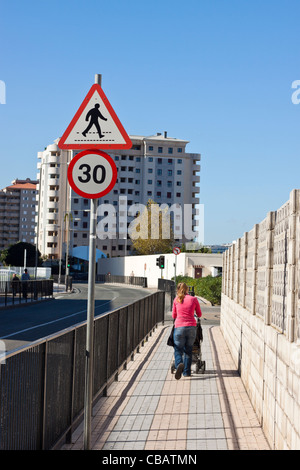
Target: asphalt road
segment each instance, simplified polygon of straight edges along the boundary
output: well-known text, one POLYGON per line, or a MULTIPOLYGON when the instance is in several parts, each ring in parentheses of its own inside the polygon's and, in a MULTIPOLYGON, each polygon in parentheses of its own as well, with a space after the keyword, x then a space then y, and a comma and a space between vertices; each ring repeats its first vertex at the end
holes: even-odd
MULTIPOLYGON (((76 284, 74 293, 60 294, 53 300, 11 309, 0 310, 0 346, 7 351, 13 350, 27 344, 50 335, 79 323, 86 321, 87 317, 87 284, 76 284)), ((131 303, 148 295, 151 291, 150 289, 134 288, 129 287, 100 285, 95 285, 95 317, 123 306, 131 303)))

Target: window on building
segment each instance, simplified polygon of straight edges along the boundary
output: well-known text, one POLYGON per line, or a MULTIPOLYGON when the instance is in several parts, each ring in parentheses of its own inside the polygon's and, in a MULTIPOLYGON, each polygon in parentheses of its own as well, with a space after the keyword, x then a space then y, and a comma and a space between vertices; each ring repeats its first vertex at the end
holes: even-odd
POLYGON ((173 148, 168 148, 168 154, 173 154, 173 148))
POLYGON ((158 153, 163 153, 163 147, 158 147, 158 153))

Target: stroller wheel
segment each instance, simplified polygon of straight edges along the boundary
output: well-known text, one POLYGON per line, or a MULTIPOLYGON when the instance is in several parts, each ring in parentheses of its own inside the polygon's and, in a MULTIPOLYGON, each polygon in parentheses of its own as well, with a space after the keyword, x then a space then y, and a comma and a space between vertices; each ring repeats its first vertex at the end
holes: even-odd
POLYGON ((195 372, 198 374, 198 373, 202 373, 202 375, 205 371, 205 361, 198 360, 196 364, 195 372))

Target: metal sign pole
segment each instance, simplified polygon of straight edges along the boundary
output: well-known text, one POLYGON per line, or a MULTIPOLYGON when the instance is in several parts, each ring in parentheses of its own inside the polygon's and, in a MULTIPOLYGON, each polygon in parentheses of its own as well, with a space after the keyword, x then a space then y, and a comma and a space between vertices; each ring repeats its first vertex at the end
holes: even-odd
MULTIPOLYGON (((91 425, 92 413, 93 391, 93 358, 94 336, 94 320, 95 300, 94 296, 95 284, 96 258, 96 229, 97 213, 98 199, 91 199, 90 212, 90 229, 89 252, 88 290, 87 319, 86 346, 86 365, 85 388, 84 415, 84 450, 90 450, 91 446, 91 425)), ((96 74, 95 77, 95 82, 101 84, 101 75, 96 74)))
POLYGON ((94 295, 95 281, 96 259, 96 231, 97 209, 97 205, 98 199, 91 199, 90 224, 89 258, 88 287, 88 295, 87 318, 86 347, 86 368, 85 391, 84 416, 84 450, 90 450, 91 446, 91 426, 92 412, 93 390, 93 356, 94 334, 94 309, 95 305, 94 295))

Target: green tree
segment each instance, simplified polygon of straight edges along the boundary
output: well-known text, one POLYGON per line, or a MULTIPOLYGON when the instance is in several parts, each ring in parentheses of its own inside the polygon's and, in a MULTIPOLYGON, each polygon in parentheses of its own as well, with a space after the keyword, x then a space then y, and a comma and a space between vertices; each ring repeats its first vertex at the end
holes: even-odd
POLYGON ((222 281, 222 277, 220 276, 216 277, 208 276, 201 278, 197 279, 185 276, 180 276, 180 275, 176 277, 177 284, 180 282, 185 282, 188 286, 192 287, 193 285, 195 294, 208 300, 214 305, 221 305, 222 281))
MULTIPOLYGON (((17 242, 17 243, 2 251, 0 258, 4 265, 21 266, 24 264, 24 254, 26 249, 26 266, 31 267, 35 267, 36 253, 36 246, 32 244, 24 242, 17 242)), ((41 254, 38 250, 38 266, 42 265, 42 261, 40 258, 41 254)))
POLYGON ((159 253, 167 253, 172 251, 173 243, 174 241, 173 232, 167 206, 161 207, 155 202, 153 200, 149 199, 147 204, 142 211, 138 213, 136 218, 131 223, 129 229, 129 234, 134 248, 138 254, 147 255, 159 253))

